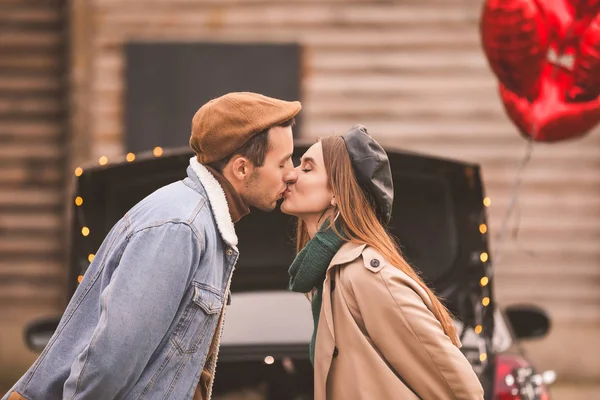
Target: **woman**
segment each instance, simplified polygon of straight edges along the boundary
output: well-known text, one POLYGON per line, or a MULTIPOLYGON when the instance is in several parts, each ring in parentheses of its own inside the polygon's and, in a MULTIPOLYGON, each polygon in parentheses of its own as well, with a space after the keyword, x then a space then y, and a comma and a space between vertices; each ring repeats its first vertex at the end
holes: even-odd
POLYGON ((315 329, 310 347, 315 377, 315 399, 376 399, 422 399, 431 400, 458 399, 483 399, 483 390, 471 366, 459 349, 460 344, 448 311, 405 260, 384 227, 390 221, 393 198, 393 184, 387 155, 378 143, 368 135, 366 128, 358 124, 343 136, 327 137, 314 144, 304 155, 298 168, 298 181, 290 186, 281 207, 283 212, 298 217, 297 256, 290 268, 290 290, 306 293, 311 300, 315 329))

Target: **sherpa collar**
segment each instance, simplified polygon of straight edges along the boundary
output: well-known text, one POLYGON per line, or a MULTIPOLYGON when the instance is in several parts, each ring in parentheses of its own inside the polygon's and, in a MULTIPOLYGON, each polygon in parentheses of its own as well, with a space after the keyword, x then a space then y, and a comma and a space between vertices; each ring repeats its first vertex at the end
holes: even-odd
POLYGON ((216 221, 217 227, 225 243, 230 246, 237 248, 238 240, 225 195, 223 189, 214 176, 201 164, 197 160, 195 156, 190 159, 190 166, 200 181, 206 191, 211 208, 216 221))

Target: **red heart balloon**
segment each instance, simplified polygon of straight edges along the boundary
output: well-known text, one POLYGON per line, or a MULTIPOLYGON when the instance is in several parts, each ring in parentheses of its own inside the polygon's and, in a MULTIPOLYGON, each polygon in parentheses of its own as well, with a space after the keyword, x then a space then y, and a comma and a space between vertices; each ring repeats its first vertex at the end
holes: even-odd
POLYGON ((508 88, 514 92, 532 99, 536 98, 539 87, 537 79, 544 65, 547 42, 547 36, 544 20, 537 5, 534 0, 489 0, 483 10, 480 27, 483 48, 491 68, 501 82, 508 88))
POLYGON ((523 135, 536 141, 547 142, 554 142, 582 136, 587 133, 600 122, 600 99, 584 102, 570 103, 565 101, 564 90, 547 75, 541 82, 540 95, 536 101, 532 103, 508 89, 500 83, 500 94, 506 111, 510 118, 515 124, 523 135))
POLYGON ((507 113, 523 135, 537 141, 553 142, 583 136, 600 122, 600 14, 600 0, 549 0, 539 4, 534 0, 488 0, 484 7, 481 24, 482 43, 490 66, 500 81, 500 95, 507 113))
POLYGON ((600 94, 600 15, 596 15, 596 19, 592 20, 587 29, 582 35, 580 48, 575 62, 573 74, 574 76, 574 84, 569 93, 568 98, 572 101, 588 101, 597 98, 600 94))

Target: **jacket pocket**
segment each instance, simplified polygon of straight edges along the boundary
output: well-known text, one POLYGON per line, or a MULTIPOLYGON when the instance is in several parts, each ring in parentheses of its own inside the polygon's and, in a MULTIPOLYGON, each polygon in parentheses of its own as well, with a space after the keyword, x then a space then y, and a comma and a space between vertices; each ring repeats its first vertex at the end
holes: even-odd
POLYGON ((202 308, 205 313, 210 315, 220 313, 223 306, 223 301, 221 297, 217 294, 209 290, 202 288, 198 285, 194 285, 193 303, 202 308))
POLYGON ((191 289, 191 297, 184 311, 181 316, 172 336, 172 341, 181 353, 195 353, 204 338, 209 345, 212 338, 213 331, 223 306, 223 300, 220 295, 197 284, 193 283, 191 289))

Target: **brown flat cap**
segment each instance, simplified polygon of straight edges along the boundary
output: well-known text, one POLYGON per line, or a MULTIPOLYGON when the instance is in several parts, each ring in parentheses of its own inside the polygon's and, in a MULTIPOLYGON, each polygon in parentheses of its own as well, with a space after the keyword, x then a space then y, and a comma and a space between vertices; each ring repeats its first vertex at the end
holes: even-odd
POLYGON ((214 99, 205 104, 197 111, 192 120, 192 127, 190 141, 190 145, 196 154, 199 162, 205 164, 220 160, 232 154, 246 143, 250 138, 266 129, 276 126, 296 116, 301 109, 301 104, 297 101, 289 102, 250 92, 233 92, 214 99))

